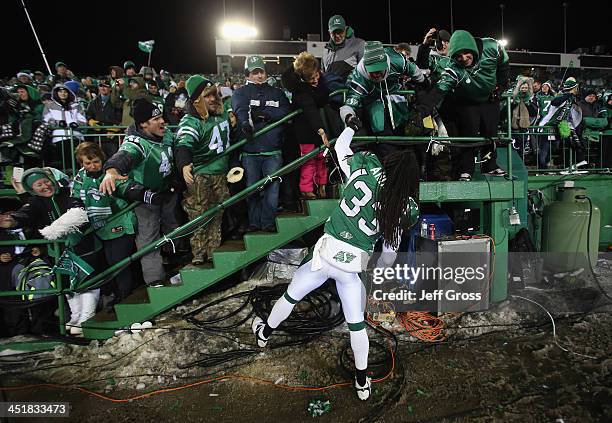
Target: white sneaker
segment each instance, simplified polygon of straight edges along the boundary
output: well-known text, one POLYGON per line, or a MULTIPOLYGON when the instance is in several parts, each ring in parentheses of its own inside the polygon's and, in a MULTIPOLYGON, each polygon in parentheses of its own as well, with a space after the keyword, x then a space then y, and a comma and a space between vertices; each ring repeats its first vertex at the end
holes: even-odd
POLYGON ((83 329, 79 326, 72 326, 70 329, 70 335, 77 336, 82 336, 83 334, 83 329))
POLYGON ((459 181, 471 181, 471 175, 468 173, 461 173, 459 179, 459 181))
POLYGON ((365 401, 369 399, 371 395, 371 379, 370 377, 366 377, 366 382, 364 386, 360 386, 357 381, 356 379, 355 382, 355 386, 357 393, 358 396, 360 400, 365 401))
POLYGON ((269 339, 264 337, 262 332, 265 326, 265 322, 259 317, 255 316, 252 322, 252 330, 256 337, 257 345, 262 348, 266 346, 269 339))

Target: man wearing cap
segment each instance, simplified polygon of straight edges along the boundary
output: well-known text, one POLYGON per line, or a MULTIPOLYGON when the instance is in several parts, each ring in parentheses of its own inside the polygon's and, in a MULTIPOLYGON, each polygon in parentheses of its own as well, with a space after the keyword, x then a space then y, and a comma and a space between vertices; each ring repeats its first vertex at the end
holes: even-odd
MULTIPOLYGON (((367 124, 373 135, 384 135, 403 134, 405 124, 408 118, 408 104, 405 97, 396 93, 401 90, 404 78, 409 78, 418 85, 423 85, 427 82, 421 70, 403 55, 392 48, 384 48, 381 42, 377 41, 365 42, 364 55, 347 80, 348 92, 344 104, 340 109, 340 116, 347 126, 361 127, 361 122, 357 117, 357 110, 363 109, 367 124)), ((381 154, 384 156, 395 149, 389 145, 381 144, 381 154)))
POLYGON ((26 85, 33 85, 32 76, 31 72, 28 70, 21 70, 16 74, 19 84, 26 85))
MULTIPOLYGON (((177 136, 176 163, 188 188, 184 193, 183 207, 191 221, 215 205, 229 198, 226 176, 228 169, 228 156, 214 160, 229 147, 231 127, 228 114, 224 109, 217 87, 210 81, 199 75, 193 75, 185 82, 189 98, 186 105, 186 113, 180 121, 177 136)), ((199 265, 212 260, 213 251, 218 248, 221 242, 221 227, 223 212, 219 212, 206 226, 198 228, 191 236, 192 264, 199 265)))
POLYGON ((53 85, 63 84, 73 79, 70 75, 70 71, 68 70, 67 65, 63 62, 59 61, 55 63, 56 76, 54 74, 53 81, 53 85))
MULTIPOLYGON (((113 105, 110 99, 111 88, 109 79, 101 79, 98 84, 98 96, 92 101, 89 104, 86 111, 86 117, 89 126, 109 126, 120 125, 122 117, 122 109, 113 105)), ((102 135, 98 139, 101 143, 101 147, 108 158, 118 151, 119 139, 102 135)), ((102 130, 104 134, 108 130, 102 130)))
POLYGON ((333 73, 345 80, 357 65, 363 56, 364 48, 364 40, 355 37, 353 29, 346 25, 345 19, 339 15, 333 15, 328 22, 328 28, 330 36, 330 40, 325 46, 322 62, 322 68, 325 73, 333 73))
MULTIPOLYGON (((235 91, 232 97, 232 107, 243 135, 247 137, 247 142, 242 149, 241 157, 243 168, 245 169, 246 185, 249 186, 278 170, 282 164, 282 154, 281 150, 284 133, 284 127, 278 127, 258 137, 252 137, 255 132, 287 115, 290 111, 290 104, 283 91, 268 84, 263 58, 259 56, 248 56, 245 61, 246 84, 235 91)), ((275 181, 268 184, 261 194, 257 193, 248 197, 249 232, 261 230, 275 232, 275 216, 278 204, 279 182, 275 181)))
POLYGON ((551 101, 547 114, 542 119, 538 125, 542 127, 553 127, 556 131, 559 139, 567 141, 576 154, 576 163, 583 161, 585 157, 585 147, 583 142, 578 135, 577 131, 583 119, 583 113, 581 108, 578 103, 579 85, 574 77, 568 77, 562 84, 562 92, 551 101))
MULTIPOLYGON (((161 236, 160 226, 165 234, 179 227, 176 214, 178 198, 177 193, 170 191, 176 175, 173 163, 173 135, 171 131, 166 130, 162 112, 149 101, 145 99, 137 99, 134 103, 134 123, 128 129, 128 134, 118 151, 104 165, 105 175, 99 190, 108 196, 117 190, 121 197, 132 199, 129 191, 134 186, 120 183, 128 178, 136 183, 139 191, 144 187, 142 203, 135 210, 138 222, 138 229, 136 243, 138 250, 161 236), (163 196, 164 200, 159 202, 159 196, 163 196)), ((161 286, 165 277, 165 273, 159 248, 140 258, 144 279, 149 287, 161 286)))
MULTIPOLYGON (((448 51, 450 60, 435 85, 426 96, 421 96, 415 107, 418 112, 412 117, 415 124, 422 125, 422 118, 431 114, 434 108, 440 104, 444 98, 451 95, 454 102, 455 121, 458 135, 464 137, 480 136, 485 137, 496 137, 500 114, 500 93, 506 90, 508 85, 510 68, 508 56, 504 49, 494 38, 475 38, 468 31, 458 30, 451 35, 448 51)), ((470 181, 474 173, 477 148, 456 148, 453 158, 456 167, 456 173, 461 181, 470 181)), ((502 176, 506 173, 496 164, 495 144, 481 148, 482 162, 481 171, 491 176, 502 176)))
POLYGON ((42 84, 47 84, 47 81, 44 73, 40 71, 36 71, 35 70, 34 75, 33 83, 36 87, 42 84))

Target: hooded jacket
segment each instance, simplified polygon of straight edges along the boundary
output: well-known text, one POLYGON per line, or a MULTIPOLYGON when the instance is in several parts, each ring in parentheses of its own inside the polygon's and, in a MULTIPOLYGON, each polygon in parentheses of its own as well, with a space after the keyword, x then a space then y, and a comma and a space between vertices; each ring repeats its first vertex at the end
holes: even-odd
POLYGON ((333 73, 340 76, 345 80, 363 57, 365 41, 354 36, 354 31, 351 27, 347 27, 346 33, 346 37, 343 43, 339 44, 335 44, 332 38, 325 46, 322 61, 322 68, 325 73, 333 73))
POLYGON ((23 101, 19 100, 18 110, 9 117, 9 121, 24 120, 27 116, 36 121, 42 120, 42 118, 44 107, 41 101, 39 91, 31 85, 19 84, 14 88, 25 88, 28 94, 28 101, 23 101))
POLYGON ((318 133, 318 129, 325 128, 319 109, 329 103, 329 90, 319 81, 318 87, 313 87, 305 82, 296 74, 292 65, 282 74, 281 80, 283 87, 292 94, 292 106, 296 109, 302 109, 302 113, 294 118, 293 130, 294 132, 294 139, 300 144, 307 144, 322 145, 322 140, 318 133))
POLYGON ((481 104, 490 100, 495 91, 504 91, 508 85, 510 67, 508 55, 502 46, 495 40, 491 38, 475 38, 468 31, 458 30, 451 36, 448 55, 451 59, 445 68, 435 86, 428 94, 420 99, 417 109, 423 115, 429 115, 435 106, 439 104, 446 95, 452 95, 457 104, 481 104), (473 64, 469 67, 465 67, 456 60, 455 56, 460 52, 466 50, 473 54, 473 64))
MULTIPOLYGON (((62 128, 54 129, 52 133, 52 143, 60 142, 65 139, 70 139, 70 124, 81 126, 86 124, 86 119, 83 108, 76 98, 75 94, 63 84, 58 84, 52 90, 52 101, 45 106, 43 113, 43 120, 53 126, 62 126, 62 128), (68 99, 64 102, 59 99, 58 92, 61 89, 66 89, 68 92, 68 99)), ((73 129, 72 134, 74 137, 82 140, 83 136, 78 130, 73 129)))

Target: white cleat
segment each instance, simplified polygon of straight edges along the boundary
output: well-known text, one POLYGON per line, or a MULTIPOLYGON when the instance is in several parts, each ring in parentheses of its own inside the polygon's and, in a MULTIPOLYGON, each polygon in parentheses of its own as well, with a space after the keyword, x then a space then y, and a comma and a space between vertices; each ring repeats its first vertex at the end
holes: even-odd
POLYGON ((355 387, 357 392, 357 396, 358 396, 360 400, 365 401, 369 399, 371 395, 371 379, 370 377, 366 377, 366 382, 364 386, 360 386, 357 381, 356 379, 355 382, 355 387))
POLYGON ((269 338, 264 338, 263 333, 262 333, 265 326, 265 322, 259 317, 255 316, 252 322, 252 330, 256 337, 257 345, 262 348, 266 346, 269 338))

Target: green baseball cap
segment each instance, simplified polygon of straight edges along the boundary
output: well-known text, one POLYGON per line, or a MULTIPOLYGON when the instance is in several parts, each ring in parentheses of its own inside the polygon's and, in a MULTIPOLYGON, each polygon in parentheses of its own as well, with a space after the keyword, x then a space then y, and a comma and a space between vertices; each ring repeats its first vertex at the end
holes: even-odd
POLYGON ((259 56, 248 56, 245 61, 245 73, 249 73, 255 70, 256 69, 261 69, 265 71, 265 67, 263 57, 259 56))
POLYGON ((344 18, 340 15, 334 15, 329 19, 328 24, 329 32, 332 32, 339 29, 345 29, 346 27, 346 23, 344 18))
POLYGON ((370 41, 365 43, 363 61, 367 72, 376 72, 385 71, 388 69, 387 56, 385 52, 384 48, 381 42, 377 41, 370 41))

